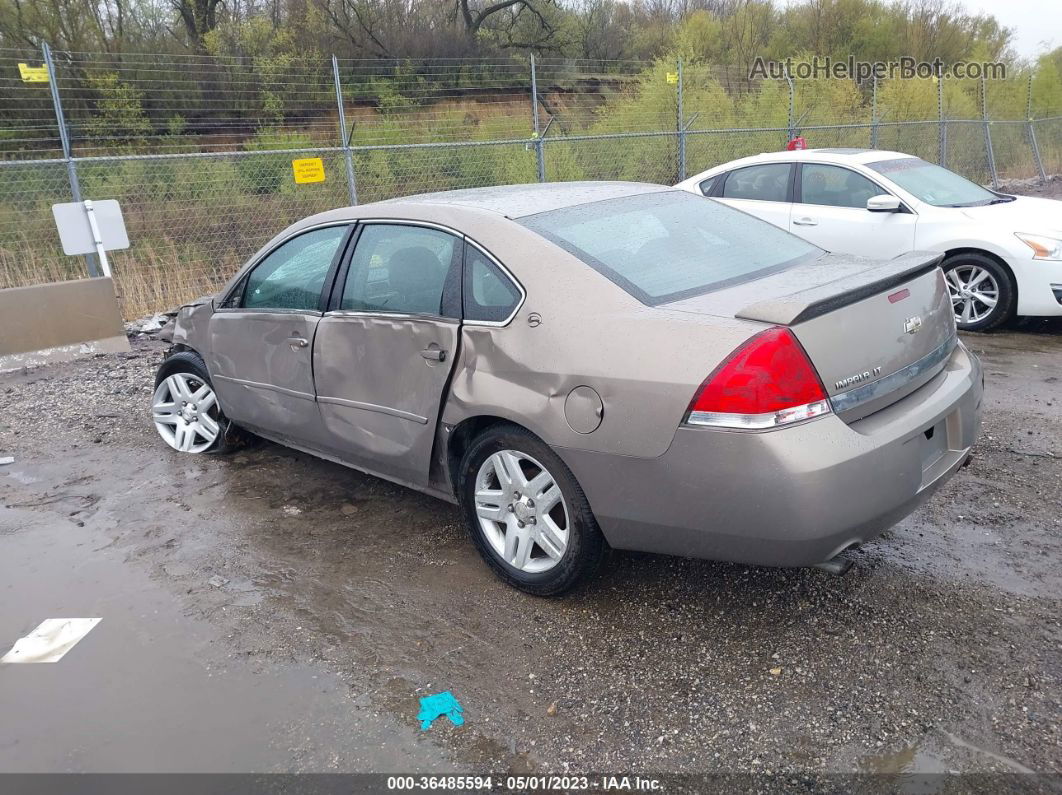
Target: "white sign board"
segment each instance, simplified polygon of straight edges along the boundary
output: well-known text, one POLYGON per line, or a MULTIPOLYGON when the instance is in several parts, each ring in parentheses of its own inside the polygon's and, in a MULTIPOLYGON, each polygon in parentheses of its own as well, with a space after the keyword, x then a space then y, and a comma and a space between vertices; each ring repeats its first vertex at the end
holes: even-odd
POLYGON ((88 202, 61 203, 52 205, 53 214, 60 237, 64 253, 68 255, 77 255, 97 253, 99 249, 108 250, 126 249, 130 246, 120 206, 116 200, 99 200, 88 202), (91 217, 93 215, 98 233, 98 240, 92 226, 91 217))

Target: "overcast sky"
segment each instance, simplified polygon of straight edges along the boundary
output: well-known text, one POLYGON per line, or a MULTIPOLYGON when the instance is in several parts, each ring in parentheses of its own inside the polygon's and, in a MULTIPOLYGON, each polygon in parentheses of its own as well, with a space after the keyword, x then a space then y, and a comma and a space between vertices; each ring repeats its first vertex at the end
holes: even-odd
POLYGON ((1062 45, 1062 4, 1056 0, 957 0, 961 4, 973 13, 991 13, 1004 26, 1013 29, 1013 47, 1019 57, 1032 58, 1046 51, 1062 45))

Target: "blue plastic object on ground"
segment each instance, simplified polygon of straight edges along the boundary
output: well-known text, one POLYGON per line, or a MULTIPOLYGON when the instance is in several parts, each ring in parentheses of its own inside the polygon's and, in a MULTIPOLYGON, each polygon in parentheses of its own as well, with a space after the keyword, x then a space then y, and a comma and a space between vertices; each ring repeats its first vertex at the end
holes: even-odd
POLYGON ((463 725, 464 721, 462 707, 449 690, 440 693, 420 698, 420 711, 418 715, 422 730, 427 730, 435 718, 446 715, 455 726, 463 725))

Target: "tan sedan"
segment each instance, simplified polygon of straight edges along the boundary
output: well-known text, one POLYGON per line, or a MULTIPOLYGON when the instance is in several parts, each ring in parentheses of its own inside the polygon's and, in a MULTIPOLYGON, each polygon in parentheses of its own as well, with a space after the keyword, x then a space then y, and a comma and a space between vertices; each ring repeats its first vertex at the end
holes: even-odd
POLYGON ((715 201, 659 186, 625 183, 570 183, 503 187, 435 194, 335 210, 299 221, 272 240, 217 294, 180 309, 171 353, 160 368, 151 412, 160 435, 173 449, 187 453, 224 451, 243 430, 461 504, 479 553, 504 580, 533 594, 560 594, 595 569, 606 546, 768 565, 845 567, 840 552, 871 540, 910 511, 964 463, 978 430, 982 385, 979 363, 957 340, 949 296, 935 255, 911 254, 885 262, 830 255, 782 230, 715 201))

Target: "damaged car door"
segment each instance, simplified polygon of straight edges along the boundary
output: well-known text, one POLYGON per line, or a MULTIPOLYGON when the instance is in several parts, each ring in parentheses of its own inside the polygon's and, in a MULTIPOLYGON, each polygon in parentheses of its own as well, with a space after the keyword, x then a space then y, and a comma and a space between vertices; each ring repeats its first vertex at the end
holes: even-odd
POLYGON ((208 363, 218 396, 229 419, 269 437, 287 441, 295 445, 319 447, 322 434, 320 418, 316 410, 312 370, 311 346, 333 278, 351 229, 350 223, 307 230, 285 241, 263 257, 226 296, 210 319, 208 363))
POLYGON ((353 465, 413 485, 426 485, 439 407, 457 351, 461 322, 461 274, 464 240, 451 232, 425 224, 389 221, 361 223, 348 265, 340 271, 329 309, 319 324, 313 349, 313 369, 319 408, 332 453, 353 465))

